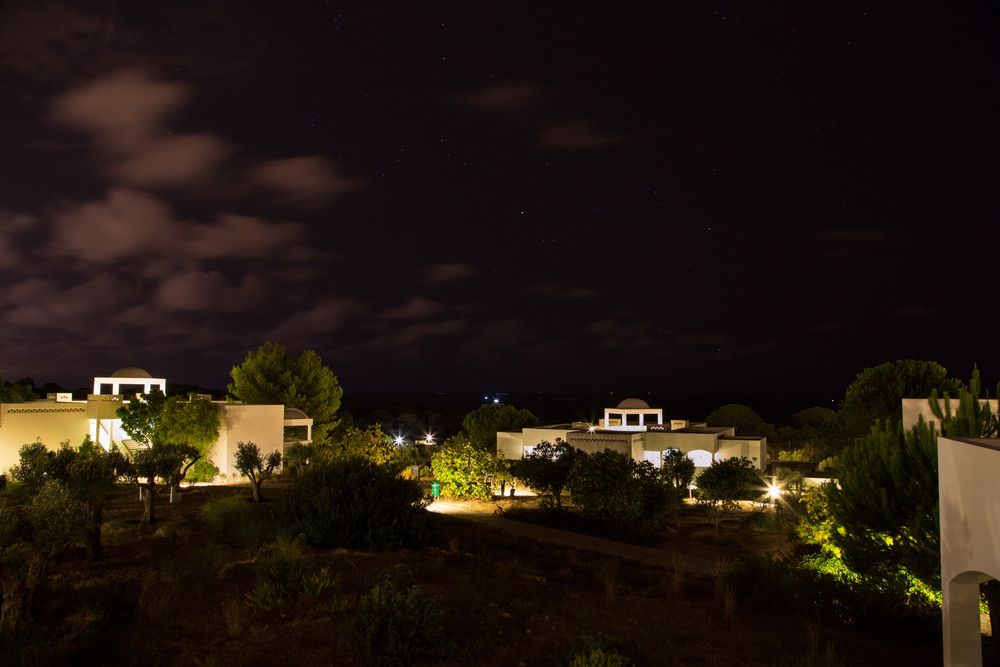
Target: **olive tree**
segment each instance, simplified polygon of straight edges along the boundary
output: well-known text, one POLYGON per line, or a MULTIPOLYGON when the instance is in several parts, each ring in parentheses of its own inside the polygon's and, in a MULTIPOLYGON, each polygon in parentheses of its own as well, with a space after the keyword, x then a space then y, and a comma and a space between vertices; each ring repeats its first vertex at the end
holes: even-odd
POLYGON ((261 489, 263 482, 271 477, 273 473, 282 463, 282 454, 275 450, 265 456, 261 454, 259 447, 255 443, 240 441, 238 445, 235 460, 235 467, 241 474, 249 480, 251 487, 253 502, 258 503, 264 500, 261 489))
POLYGON ((142 523, 153 523, 155 519, 154 498, 160 490, 160 484, 165 488, 170 488, 180 483, 185 477, 189 469, 196 463, 200 456, 198 449, 190 445, 162 443, 154 443, 151 447, 137 451, 133 459, 133 472, 136 483, 139 487, 143 503, 142 523))

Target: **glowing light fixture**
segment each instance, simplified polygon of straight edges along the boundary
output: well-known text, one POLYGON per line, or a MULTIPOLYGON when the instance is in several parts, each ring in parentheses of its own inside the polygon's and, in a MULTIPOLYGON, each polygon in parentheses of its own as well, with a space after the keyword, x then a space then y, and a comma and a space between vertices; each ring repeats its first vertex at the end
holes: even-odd
POLYGON ((398 435, 394 437, 394 441, 396 446, 402 446, 405 442, 404 437, 398 435))
POLYGON ((780 487, 774 484, 769 484, 767 493, 769 497, 773 500, 780 498, 782 491, 780 487))

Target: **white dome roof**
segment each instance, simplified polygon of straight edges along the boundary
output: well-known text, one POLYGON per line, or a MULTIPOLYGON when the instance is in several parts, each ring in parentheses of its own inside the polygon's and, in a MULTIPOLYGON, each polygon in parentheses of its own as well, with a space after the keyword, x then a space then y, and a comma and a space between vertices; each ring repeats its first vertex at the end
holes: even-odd
POLYGON ((636 398, 627 398, 620 402, 617 407, 621 409, 650 409, 650 405, 643 400, 636 398))
POLYGON ((136 367, 127 367, 116 370, 110 377, 119 378, 151 378, 150 373, 143 369, 136 367))

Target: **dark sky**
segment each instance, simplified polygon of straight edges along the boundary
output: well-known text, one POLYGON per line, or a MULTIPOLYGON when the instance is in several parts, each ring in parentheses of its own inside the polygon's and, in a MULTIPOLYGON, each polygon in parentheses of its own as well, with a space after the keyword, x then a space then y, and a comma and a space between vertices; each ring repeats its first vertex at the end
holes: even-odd
POLYGON ((997 5, 960 3, 925 12, 899 2, 864 8, 767 3, 440 3, 137 3, 5 2, 0 15, 0 374, 77 385, 122 366, 137 365, 178 382, 224 387, 230 367, 266 339, 318 350, 351 391, 588 391, 838 395, 863 366, 898 358, 937 359, 962 378, 977 361, 988 379, 1000 374, 997 203, 1000 104, 997 5))

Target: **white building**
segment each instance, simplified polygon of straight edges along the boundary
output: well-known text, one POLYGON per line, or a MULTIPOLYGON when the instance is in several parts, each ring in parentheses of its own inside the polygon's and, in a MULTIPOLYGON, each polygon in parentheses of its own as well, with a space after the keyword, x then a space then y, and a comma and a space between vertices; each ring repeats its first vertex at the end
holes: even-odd
MULTIPOLYGON (((53 450, 65 441, 76 447, 88 435, 107 450, 113 443, 131 450, 137 446, 122 429, 116 410, 140 393, 147 393, 155 387, 166 394, 166 379, 153 377, 141 368, 122 368, 111 375, 94 378, 93 392, 84 400, 75 400, 70 393, 50 394, 46 399, 17 403, 0 403, 0 471, 5 471, 18 462, 21 445, 40 441, 53 450)), ((306 426, 307 440, 311 440, 312 420, 300 410, 279 405, 251 405, 213 400, 220 412, 219 438, 207 454, 218 468, 223 479, 240 477, 235 468, 235 455, 238 443, 253 441, 264 453, 276 450, 284 453, 284 427, 289 426, 306 426)))
POLYGON ((982 646, 980 634, 980 584, 991 579, 1000 579, 1000 486, 996 483, 1000 476, 1000 439, 951 438, 939 437, 938 442, 939 492, 944 664, 949 666, 982 667, 982 646))
POLYGON ((664 420, 662 408, 652 408, 643 400, 630 397, 615 407, 605 409, 604 416, 596 426, 584 423, 559 424, 497 433, 497 453, 507 459, 518 459, 529 453, 543 441, 552 443, 559 439, 587 453, 595 453, 607 449, 628 455, 637 461, 649 461, 659 468, 665 450, 679 450, 693 460, 698 468, 709 467, 713 461, 737 457, 750 458, 761 471, 766 465, 766 438, 762 436, 735 436, 735 427, 710 427, 703 424, 693 424, 685 420, 664 420))

